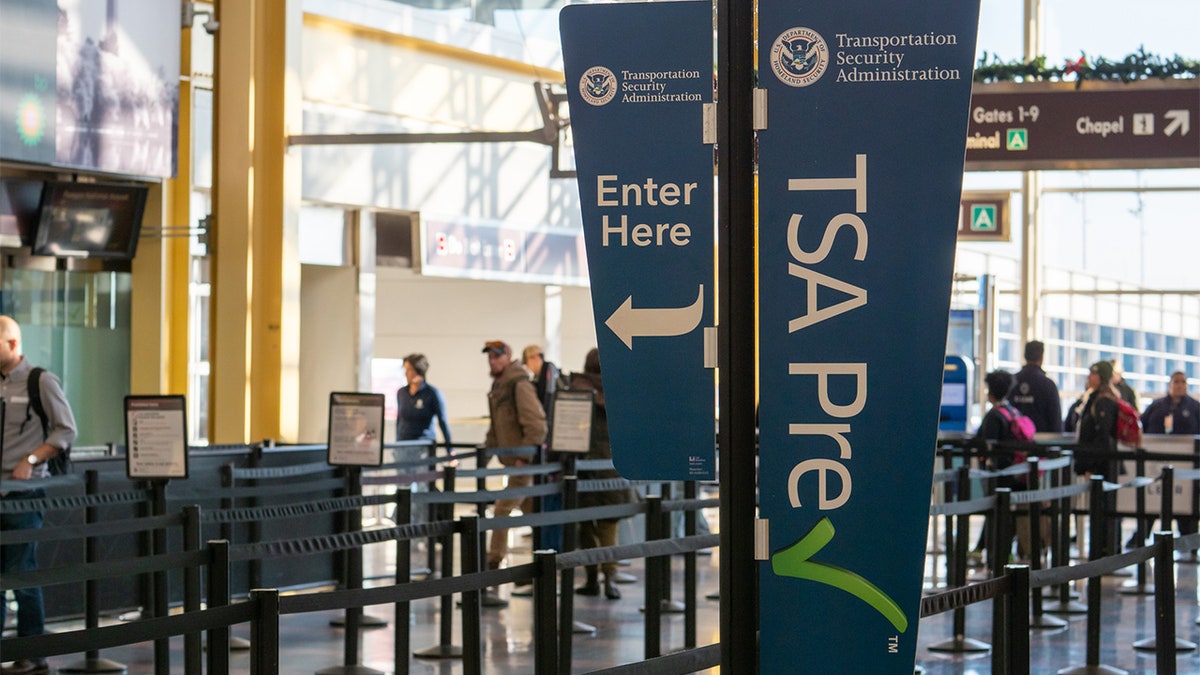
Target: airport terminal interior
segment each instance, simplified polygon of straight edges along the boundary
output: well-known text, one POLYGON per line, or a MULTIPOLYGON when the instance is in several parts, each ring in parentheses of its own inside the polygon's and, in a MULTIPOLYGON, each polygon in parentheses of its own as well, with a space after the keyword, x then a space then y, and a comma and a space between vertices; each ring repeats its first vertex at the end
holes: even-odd
MULTIPOLYGON (((50 477, 47 528, 74 534, 77 544, 43 543, 41 565, 83 569, 86 509, 81 507, 88 469, 99 471, 98 518, 128 518, 124 499, 170 506, 153 517, 169 518, 191 499, 201 502, 203 541, 235 533, 234 597, 243 602, 260 574, 248 566, 256 552, 280 558, 263 569, 292 608, 351 584, 353 564, 324 543, 273 544, 248 520, 277 518, 274 488, 248 484, 243 522, 220 497, 229 475, 317 476, 309 512, 288 512, 287 537, 350 537, 362 547, 363 589, 388 587, 398 568, 394 548, 354 537, 429 525, 433 512, 403 524, 388 496, 408 492, 429 505, 448 492, 501 492, 508 474, 501 456, 483 468, 472 452, 489 438, 489 346, 501 341, 519 364, 527 345, 567 375, 581 372, 613 309, 594 308, 575 155, 558 11, 570 3, 507 0, 0 0, 0 313, 20 322, 24 357, 56 375, 77 422, 73 475, 50 477), (406 363, 421 355, 423 380, 440 391, 448 424, 435 438, 439 462, 389 465, 400 482, 340 491, 345 474, 319 468, 334 448, 337 395, 369 395, 381 414, 377 450, 397 440, 398 391, 408 386, 406 363), (176 403, 189 462, 156 498, 130 472, 130 398, 176 403), (329 513, 366 499, 344 522, 329 513)), ((982 0, 950 297, 938 443, 918 460, 935 466, 921 596, 931 605, 957 586, 1000 579, 987 552, 959 550, 953 540, 986 541, 984 513, 996 507, 994 467, 966 446, 988 412, 986 373, 1021 370, 1030 340, 1045 344, 1043 365, 1064 416, 1082 399, 1098 362, 1111 363, 1133 393, 1138 414, 1168 394, 1178 372, 1191 398, 1200 397, 1200 71, 1195 0, 1091 1, 1084 12, 1075 0, 982 0), (1116 102, 1103 113, 1069 107, 1071 138, 1047 140, 1061 154, 995 153, 994 143, 1023 144, 1025 127, 1002 140, 992 103, 1031 92, 1043 95, 1110 93, 1116 102), (1071 154, 1084 144, 1112 140, 1112 155, 1071 154), (1163 113, 1142 112, 1146 100, 1166 101, 1163 113)), ((693 537, 721 534, 726 487, 715 468, 693 499, 674 494, 676 550, 653 558, 633 547, 618 566, 619 599, 573 594, 575 631, 560 672, 691 672, 633 666, 647 657, 646 598, 663 603, 660 654, 682 653, 721 641, 723 552, 693 537), (676 524, 689 508, 708 523, 689 538, 676 524)), ((1153 560, 1046 587, 1081 602, 1028 631, 1028 673, 1101 665, 1129 673, 1164 672, 1152 641, 1158 632, 1153 560), (1085 605, 1097 588, 1101 608, 1089 616, 1085 605)), ((1137 555, 1135 524, 1161 509, 1164 468, 1179 470, 1174 513, 1199 512, 1200 437, 1146 432, 1144 443, 1125 447, 1106 517, 1106 556, 1137 555)), ((342 609, 286 613, 279 621, 277 672, 405 672, 393 659, 397 620, 392 601, 365 608, 369 622, 351 659, 342 609)), ((992 600, 921 617, 916 635, 916 672, 973 675, 1023 669, 996 657, 992 600)), ((498 586, 507 606, 478 609, 482 673, 529 673, 539 669, 533 595, 510 580, 498 586)), ((406 673, 471 673, 472 665, 438 650, 465 642, 464 587, 411 602, 406 673)), ((194 645, 179 638, 107 647, 100 653, 123 668, 77 669, 82 654, 51 653, 48 667, 59 672, 190 673, 194 645)), ((172 573, 167 593, 130 575, 96 601, 100 627, 135 625, 145 612, 186 615, 182 573, 172 573)), ((1200 566, 1193 551, 1172 552, 1177 672, 1200 672, 1200 566)), ((1044 497, 1077 517, 1058 522, 1039 567, 1079 565, 1095 557, 1085 493, 1044 497)), ((423 531, 410 536, 413 580, 435 582, 468 573, 467 551, 423 531)), ((532 564, 541 521, 521 511, 500 571, 475 561, 484 575, 532 564)), ((77 580, 46 596, 71 600, 69 610, 48 606, 48 632, 87 631, 83 584, 77 580)), ((712 383, 714 403, 736 379, 754 400, 749 438, 757 436, 759 393, 752 367, 712 383)), ((621 512, 618 546, 648 545, 645 499, 636 516, 621 512)), ((1073 432, 1037 435, 1046 462, 1079 447, 1073 432)), ((113 522, 112 559, 153 547, 113 522)), ((8 592, 1 654, 16 639, 17 606, 8 592)), ((251 652, 234 647, 227 671, 254 673, 251 652)), ((1029 563, 1027 527, 1021 545, 1005 552, 1015 564, 1029 563)), ((446 502, 456 517, 477 513, 476 501, 446 502)), ((159 553, 186 556, 185 545, 172 538, 159 553)), ((647 370, 645 382, 670 382, 677 374, 647 370)), ((250 623, 239 620, 232 635, 250 640, 250 623)), ((661 489, 646 481, 633 483, 643 497, 661 489)), ((705 447, 702 462, 727 457, 705 447)))

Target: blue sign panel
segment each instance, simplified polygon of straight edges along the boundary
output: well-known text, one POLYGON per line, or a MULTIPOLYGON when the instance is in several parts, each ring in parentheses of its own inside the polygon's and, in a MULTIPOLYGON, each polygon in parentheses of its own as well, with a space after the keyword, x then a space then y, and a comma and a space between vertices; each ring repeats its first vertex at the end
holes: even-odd
POLYGON ((565 6, 559 17, 588 265, 614 463, 623 476, 636 479, 701 479, 714 477, 714 371, 705 367, 704 332, 712 327, 714 290, 713 147, 704 143, 704 104, 713 98, 712 7, 707 1, 578 5, 565 6))
POLYGON ((956 0, 805 2, 759 1, 759 86, 767 89, 768 128, 759 132, 760 417, 759 516, 767 521, 769 559, 760 568, 761 672, 911 673, 914 668, 925 545, 979 2, 956 0))

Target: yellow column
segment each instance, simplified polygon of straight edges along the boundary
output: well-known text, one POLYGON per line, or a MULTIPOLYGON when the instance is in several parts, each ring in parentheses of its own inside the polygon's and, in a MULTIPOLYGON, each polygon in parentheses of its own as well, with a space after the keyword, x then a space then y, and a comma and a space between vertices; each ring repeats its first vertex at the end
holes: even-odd
MULTIPOLYGON (((131 319, 131 392, 137 394, 187 394, 188 366, 189 274, 188 241, 186 237, 142 237, 132 268, 133 277, 131 319)), ((180 71, 181 75, 176 163, 176 176, 151 190, 144 218, 144 228, 187 227, 190 223, 192 86, 191 81, 191 33, 186 29, 182 31, 180 71)))
POLYGON ((286 138, 299 105, 288 101, 300 94, 289 63, 295 63, 289 55, 298 53, 299 9, 282 0, 222 0, 216 4, 220 28, 216 40, 214 141, 215 145, 210 400, 210 440, 215 443, 235 443, 265 439, 293 440, 296 434, 299 271, 295 241, 298 189, 288 188, 296 182, 295 160, 287 158, 286 138))

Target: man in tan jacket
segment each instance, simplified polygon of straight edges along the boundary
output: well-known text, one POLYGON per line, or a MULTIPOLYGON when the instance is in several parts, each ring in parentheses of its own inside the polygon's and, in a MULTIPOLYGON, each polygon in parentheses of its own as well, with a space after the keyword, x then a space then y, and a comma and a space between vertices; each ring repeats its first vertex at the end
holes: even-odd
MULTIPOLYGON (((493 383, 488 395, 490 422, 485 441, 486 448, 510 448, 526 446, 541 446, 547 433, 546 415, 528 373, 521 364, 513 361, 511 348, 503 341, 495 340, 487 342, 482 350, 487 356, 493 383)), ((487 556, 487 569, 498 569, 508 552, 508 529, 496 529, 492 531, 487 556)), ((493 509, 493 518, 507 517, 518 505, 524 514, 532 511, 532 499, 517 497, 496 500, 493 509)), ((497 596, 494 589, 488 589, 481 600, 484 607, 504 607, 508 602, 497 596)), ((528 475, 507 476, 506 489, 532 486, 532 476, 528 475)), ((528 464, 528 459, 519 456, 508 455, 498 457, 504 466, 522 466, 528 464)))

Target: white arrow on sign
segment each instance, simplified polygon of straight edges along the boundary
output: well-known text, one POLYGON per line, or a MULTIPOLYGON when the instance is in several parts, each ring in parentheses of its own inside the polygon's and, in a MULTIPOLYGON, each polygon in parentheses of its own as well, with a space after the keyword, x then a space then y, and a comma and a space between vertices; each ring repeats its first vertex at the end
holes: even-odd
POLYGON ((1178 129, 1180 132, 1180 136, 1186 136, 1190 130, 1190 111, 1186 109, 1175 109, 1166 111, 1164 116, 1171 121, 1164 127, 1164 134, 1171 137, 1178 129))
POLYGON ((633 309, 632 304, 632 296, 628 296, 618 309, 604 322, 631 351, 633 338, 637 336, 647 337, 654 336, 666 337, 682 335, 690 332, 698 326, 703 316, 704 285, 700 285, 697 299, 689 307, 675 308, 645 308, 633 309))

